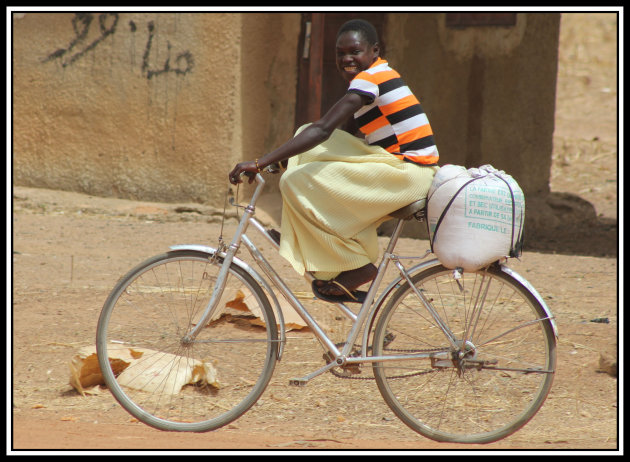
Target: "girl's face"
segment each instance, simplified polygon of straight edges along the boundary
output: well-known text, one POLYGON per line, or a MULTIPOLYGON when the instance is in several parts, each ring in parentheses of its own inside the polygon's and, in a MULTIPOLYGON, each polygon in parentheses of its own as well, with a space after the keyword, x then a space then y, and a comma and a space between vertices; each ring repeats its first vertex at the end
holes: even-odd
POLYGON ((379 49, 378 44, 371 45, 362 37, 361 33, 354 31, 348 31, 340 35, 336 44, 336 64, 342 76, 345 80, 350 81, 359 73, 369 68, 377 59, 379 55, 379 49))

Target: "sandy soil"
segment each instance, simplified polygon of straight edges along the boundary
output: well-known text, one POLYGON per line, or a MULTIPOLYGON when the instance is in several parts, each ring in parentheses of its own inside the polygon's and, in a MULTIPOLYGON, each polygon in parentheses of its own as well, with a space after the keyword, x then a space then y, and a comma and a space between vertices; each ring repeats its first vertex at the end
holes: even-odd
MULTIPOLYGON (((565 220, 563 226, 529 238, 522 258, 510 265, 538 289, 557 318, 559 331, 558 370, 549 399, 532 421, 517 433, 497 443, 482 446, 438 444, 413 433, 390 412, 372 381, 343 380, 326 373, 301 389, 288 386, 288 377, 310 373, 322 364, 321 349, 308 332, 293 332, 266 393, 247 414, 224 428, 205 434, 162 433, 132 419, 105 390, 95 395, 80 396, 69 384, 69 362, 80 347, 93 344, 97 319, 104 300, 119 276, 137 263, 178 243, 215 244, 220 228, 219 210, 197 204, 158 204, 93 197, 74 193, 17 187, 13 187, 12 248, 11 372, 12 408, 8 447, 17 453, 69 450, 269 450, 471 450, 598 450, 614 452, 619 449, 619 382, 607 363, 617 361, 618 315, 617 137, 616 15, 577 15, 565 16, 562 23, 555 145, 551 187, 560 207, 569 200, 595 209, 590 220, 565 220)), ((332 314, 325 303, 313 309, 340 339, 347 323, 332 314)), ((278 259, 277 265, 298 290, 308 291, 303 280, 278 259)), ((403 248, 428 248, 427 241, 403 239, 403 248)), ((234 219, 226 221, 226 235, 234 228, 234 219)), ((276 212, 270 209, 265 221, 272 222, 276 212)))

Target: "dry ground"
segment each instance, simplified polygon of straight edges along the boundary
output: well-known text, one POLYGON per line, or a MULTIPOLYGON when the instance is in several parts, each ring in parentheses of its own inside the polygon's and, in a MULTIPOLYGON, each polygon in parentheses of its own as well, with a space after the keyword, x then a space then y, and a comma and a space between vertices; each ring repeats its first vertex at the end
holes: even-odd
MULTIPOLYGON (((177 243, 215 244, 220 222, 212 209, 195 204, 152 204, 86 196, 73 193, 13 187, 11 351, 12 417, 9 447, 15 450, 124 450, 131 449, 220 450, 344 450, 373 449, 440 450, 451 449, 516 450, 616 450, 619 445, 618 379, 605 371, 600 357, 616 358, 618 331, 617 186, 617 144, 616 15, 565 15, 562 23, 555 145, 551 187, 554 194, 567 193, 591 203, 595 209, 595 220, 567 220, 563 227, 529 240, 521 260, 511 264, 539 290, 556 316, 559 330, 558 370, 550 396, 538 415, 522 430, 500 442, 482 446, 438 444, 417 435, 395 418, 381 399, 374 382, 341 380, 327 373, 301 389, 287 386, 288 378, 309 373, 321 366, 321 350, 309 333, 293 332, 271 383, 261 400, 243 417, 224 428, 205 434, 163 433, 135 421, 118 406, 108 392, 82 397, 70 386, 68 362, 81 346, 93 344, 97 319, 104 300, 119 276, 136 263, 177 243)), ((314 310, 339 340, 346 325, 323 304, 314 310)), ((307 290, 303 282, 281 261, 276 262, 300 290, 307 290)), ((426 249, 427 241, 404 239, 404 247, 426 249)), ((234 220, 228 222, 226 233, 234 227, 234 220)))

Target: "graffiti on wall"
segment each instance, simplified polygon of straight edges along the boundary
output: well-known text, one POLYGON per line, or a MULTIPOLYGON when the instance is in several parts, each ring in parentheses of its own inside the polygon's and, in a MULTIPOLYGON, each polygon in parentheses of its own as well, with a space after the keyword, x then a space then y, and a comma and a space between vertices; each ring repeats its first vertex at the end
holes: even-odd
MULTIPOLYGON (((160 75, 169 72, 173 72, 177 74, 184 75, 191 71, 194 64, 193 56, 188 50, 178 54, 175 58, 175 67, 171 66, 170 56, 171 54, 171 44, 167 40, 167 57, 162 69, 155 70, 149 69, 148 65, 151 47, 155 33, 155 27, 153 21, 152 21, 147 24, 148 38, 143 57, 142 70, 149 80, 154 76, 160 75)), ((132 20, 129 25, 134 32, 136 27, 132 20)))
MULTIPOLYGON (((47 56, 42 62, 58 60, 63 67, 70 66, 83 57, 90 51, 94 49, 108 37, 116 33, 119 20, 119 13, 100 13, 97 18, 99 34, 95 39, 89 40, 88 36, 96 15, 89 13, 76 13, 71 22, 74 36, 66 47, 58 49, 47 56)), ((143 76, 150 80, 154 77, 168 73, 173 73, 179 75, 184 75, 191 72, 194 66, 194 60, 191 52, 185 51, 179 53, 171 61, 171 43, 167 41, 167 57, 161 68, 150 68, 149 64, 152 46, 156 35, 156 28, 154 22, 150 21, 147 25, 147 39, 143 55, 141 71, 143 76)), ((129 21, 129 27, 132 34, 136 33, 138 28, 134 21, 129 21)))

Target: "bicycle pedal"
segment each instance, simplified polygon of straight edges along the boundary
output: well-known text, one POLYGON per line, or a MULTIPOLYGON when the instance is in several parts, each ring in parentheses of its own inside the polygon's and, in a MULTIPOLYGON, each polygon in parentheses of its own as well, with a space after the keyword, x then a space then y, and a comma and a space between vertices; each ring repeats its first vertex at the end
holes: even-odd
POLYGON ((303 378, 295 378, 289 380, 289 385, 292 386, 296 386, 301 387, 306 386, 306 385, 308 382, 308 380, 303 378))

